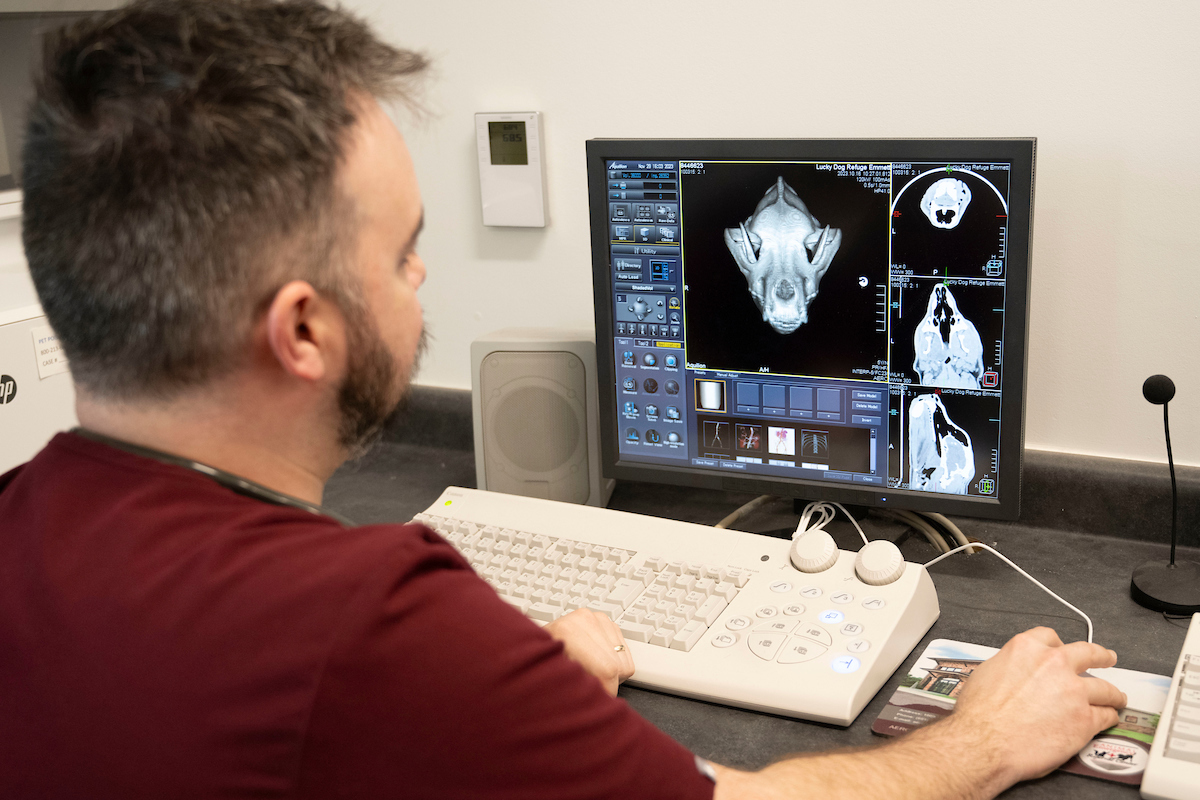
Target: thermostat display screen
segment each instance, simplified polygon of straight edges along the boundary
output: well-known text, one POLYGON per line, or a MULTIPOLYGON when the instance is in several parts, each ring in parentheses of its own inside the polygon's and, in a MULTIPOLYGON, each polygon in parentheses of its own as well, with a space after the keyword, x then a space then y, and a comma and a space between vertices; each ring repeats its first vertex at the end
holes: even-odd
POLYGON ((526 123, 522 121, 488 121, 491 165, 528 165, 528 154, 526 136, 526 123))

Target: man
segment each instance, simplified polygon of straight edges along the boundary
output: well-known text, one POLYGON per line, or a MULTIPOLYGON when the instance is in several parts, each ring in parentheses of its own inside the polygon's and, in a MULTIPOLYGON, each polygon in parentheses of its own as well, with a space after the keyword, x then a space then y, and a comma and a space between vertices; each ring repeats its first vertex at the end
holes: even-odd
POLYGON ((541 630, 501 602, 449 545, 421 526, 345 526, 319 509, 324 482, 342 461, 372 439, 405 392, 424 339, 417 293, 426 269, 415 249, 424 214, 404 140, 379 106, 424 63, 379 41, 357 20, 307 0, 146 0, 78 25, 49 41, 24 153, 26 252, 42 303, 71 360, 81 430, 58 436, 31 462, 0 479, 0 796, 25 798, 276 797, 637 797, 986 797, 1055 767, 1114 719, 1125 699, 1111 685, 1078 673, 1116 662, 1114 653, 1085 643, 1064 645, 1045 628, 1021 635, 978 670, 952 718, 878 749, 789 759, 755 774, 704 764, 610 696, 634 668, 611 621, 583 610, 541 630))

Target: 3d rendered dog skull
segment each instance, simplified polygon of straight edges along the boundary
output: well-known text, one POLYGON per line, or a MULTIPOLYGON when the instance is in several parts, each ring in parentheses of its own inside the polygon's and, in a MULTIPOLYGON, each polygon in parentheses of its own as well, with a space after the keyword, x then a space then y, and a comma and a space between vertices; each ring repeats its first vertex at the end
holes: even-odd
POLYGON ((724 240, 748 283, 751 295, 767 323, 780 334, 790 334, 807 321, 807 308, 817 294, 819 285, 841 243, 842 230, 822 227, 793 189, 780 176, 775 185, 769 188, 751 216, 736 228, 724 229, 724 240))
POLYGON ((920 208, 934 226, 941 229, 953 229, 958 225, 971 199, 971 191, 964 181, 952 178, 943 178, 932 184, 925 192, 920 202, 920 208))

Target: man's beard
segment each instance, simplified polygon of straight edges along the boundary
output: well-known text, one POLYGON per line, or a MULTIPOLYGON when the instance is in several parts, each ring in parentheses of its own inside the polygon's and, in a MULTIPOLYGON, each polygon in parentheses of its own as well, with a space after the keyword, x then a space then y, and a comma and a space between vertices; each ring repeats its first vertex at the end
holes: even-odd
POLYGON ((393 421, 403 414, 410 394, 412 378, 417 374, 421 358, 427 348, 427 330, 422 328, 411 366, 405 375, 399 375, 394 359, 375 327, 367 320, 356 320, 351 326, 349 341, 350 355, 347 374, 339 389, 338 402, 340 415, 339 442, 348 452, 348 459, 360 458, 375 444, 393 421))

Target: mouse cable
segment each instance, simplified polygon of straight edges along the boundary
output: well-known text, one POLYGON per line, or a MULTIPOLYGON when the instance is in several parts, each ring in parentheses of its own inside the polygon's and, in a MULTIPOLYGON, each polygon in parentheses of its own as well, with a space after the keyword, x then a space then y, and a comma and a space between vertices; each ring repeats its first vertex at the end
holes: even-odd
POLYGON ((925 563, 926 569, 949 556, 972 547, 988 551, 1003 561, 1055 599, 1082 617, 1087 625, 1087 641, 1092 644, 1093 638, 1093 627, 1092 622, 1086 614, 1049 589, 1043 584, 1034 578, 1008 558, 990 546, 978 543, 973 543, 968 545, 962 545, 925 563))
POLYGON ((824 530, 825 526, 836 516, 835 508, 841 510, 852 523, 862 538, 864 544, 869 544, 868 538, 856 519, 839 503, 829 501, 814 501, 806 505, 792 539, 795 539, 811 531, 824 530), (815 522, 811 521, 814 514, 820 514, 819 518, 815 522))

